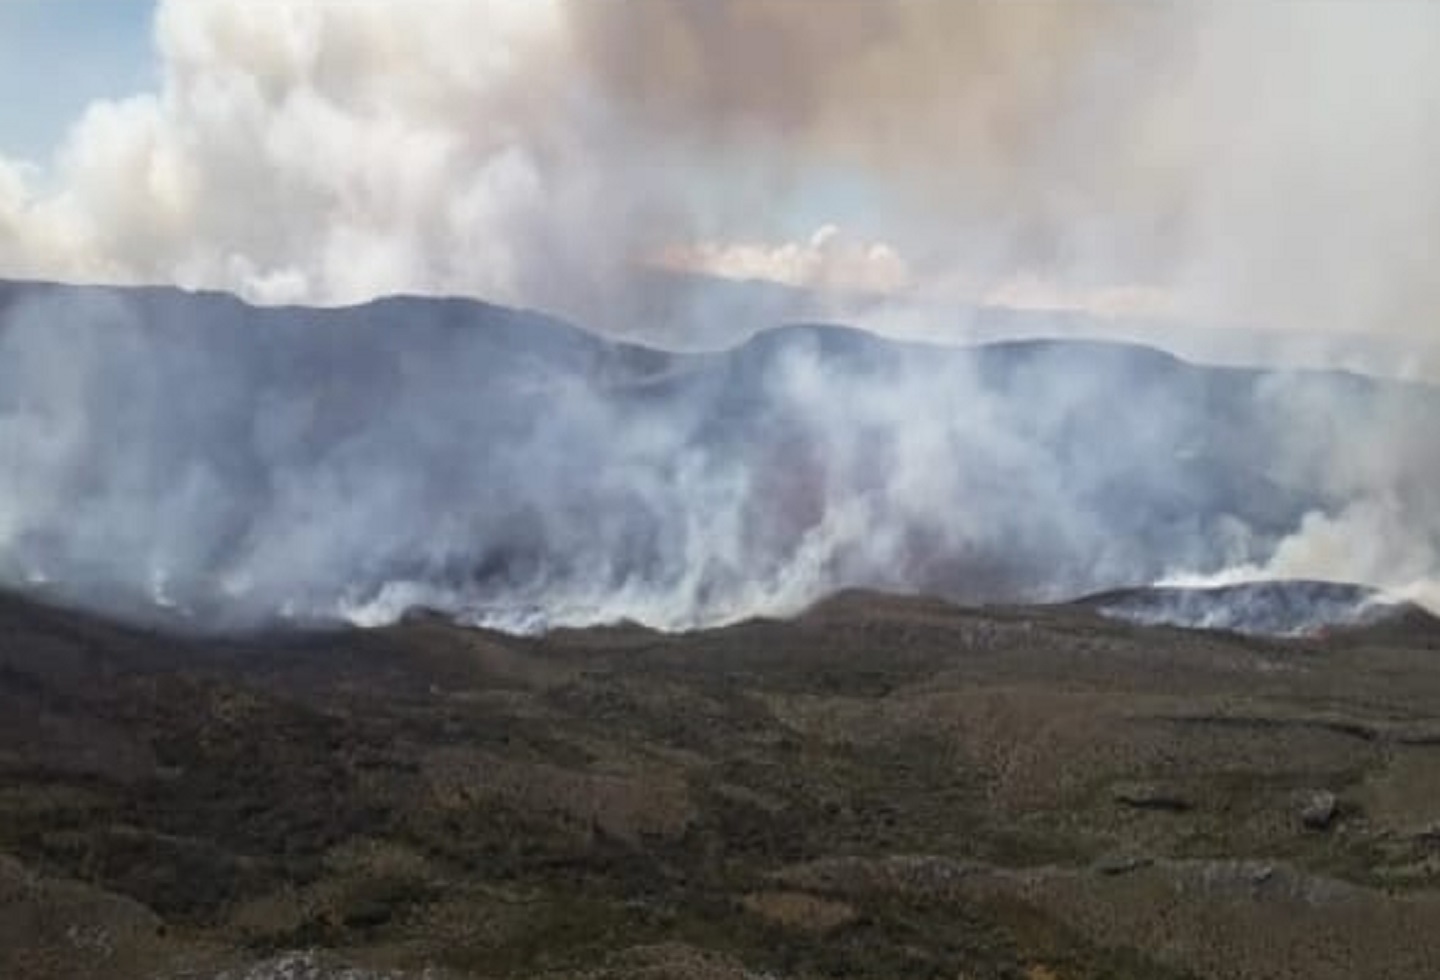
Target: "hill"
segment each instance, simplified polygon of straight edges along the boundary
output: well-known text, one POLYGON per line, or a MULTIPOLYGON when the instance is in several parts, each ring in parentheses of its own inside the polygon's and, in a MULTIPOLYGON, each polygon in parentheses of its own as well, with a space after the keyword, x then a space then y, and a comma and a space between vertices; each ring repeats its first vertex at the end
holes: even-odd
POLYGON ((1150 628, 1104 618, 1085 606, 967 609, 930 599, 848 592, 790 621, 757 621, 676 636, 633 627, 565 631, 530 639, 461 628, 427 615, 387 628, 223 640, 157 635, 8 598, 0 614, 0 975, 25 980, 60 978, 483 977, 1042 977, 1405 978, 1428 975, 1439 956, 1440 638, 1432 624, 1289 641, 1150 628))
POLYGON ((1428 387, 1327 372, 1284 372, 1199 366, 1146 347, 1078 340, 1003 342, 966 348, 902 343, 836 325, 796 324, 761 333, 729 351, 678 354, 612 341, 545 316, 463 300, 394 298, 345 309, 255 308, 218 294, 11 284, 0 292, 0 584, 93 611, 209 632, 280 625, 391 622, 412 606, 442 610, 465 621, 519 628, 632 621, 674 630, 794 612, 840 588, 863 587, 979 601, 1058 599, 1271 560, 1279 552, 1312 556, 1286 573, 1386 584, 1389 575, 1427 576, 1435 566, 1440 394, 1428 387))

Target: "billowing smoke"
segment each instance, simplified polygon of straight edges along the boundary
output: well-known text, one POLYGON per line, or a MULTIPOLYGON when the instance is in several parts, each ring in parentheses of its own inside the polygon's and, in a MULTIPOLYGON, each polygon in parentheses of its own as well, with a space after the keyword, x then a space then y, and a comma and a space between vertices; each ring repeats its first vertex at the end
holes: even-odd
POLYGON ((1102 615, 1147 626, 1163 625, 1187 629, 1203 629, 1273 637, 1312 638, 1407 619, 1432 625, 1434 621, 1392 597, 1355 585, 1294 579, 1196 588, 1161 587, 1096 597, 1096 606, 1102 615))
MULTIPOLYGON (((1025 292, 1103 311, 1162 310, 1201 323, 1393 333, 1419 348, 1409 369, 1435 368, 1428 320, 1437 304, 1440 143, 1440 9, 1422 0, 1378 4, 1287 2, 1188 5, 791 0, 434 0, 403 4, 380 0, 166 0, 156 10, 159 91, 92 105, 57 156, 32 170, 0 159, 0 273, 32 277, 220 287, 261 302, 341 303, 397 292, 462 294, 549 309, 654 341, 692 306, 657 310, 636 267, 668 251, 733 258, 735 245, 770 241, 781 279, 795 270, 785 244, 802 248, 818 227, 840 223, 880 257, 881 269, 857 277, 892 291, 895 304, 971 302, 1025 292)), ((833 286, 833 270, 820 263, 816 287, 833 286)))
POLYGON ((154 26, 163 88, 123 100, 96 102, 77 122, 49 174, 27 182, 20 167, 0 167, 0 267, 12 275, 85 281, 145 282, 228 289, 259 302, 343 303, 390 293, 457 293, 565 304, 628 260, 628 229, 646 223, 646 168, 581 80, 563 68, 571 59, 560 5, 550 0, 432 0, 420 6, 379 1, 286 0, 259 5, 231 0, 159 3, 154 26))
POLYGON ((896 238, 921 282, 979 289, 1031 275, 1059 294, 1141 289, 1164 292, 1185 316, 1223 323, 1400 332, 1434 345, 1426 321, 1440 300, 1435 274, 1440 193, 1428 176, 1440 163, 1440 10, 1428 3, 1107 4, 1040 1, 1016 4, 907 0, 891 3, 643 0, 620 7, 576 4, 585 49, 624 109, 721 155, 757 141, 792 163, 771 172, 778 183, 807 181, 817 166, 850 167, 875 177, 883 196, 877 226, 896 238))
POLYGON ((556 320, 458 300, 393 299, 350 309, 253 308, 221 295, 13 286, 5 292, 0 337, 0 580, 64 601, 209 629, 286 622, 388 622, 416 605, 511 629, 632 619, 672 629, 797 609, 839 587, 933 591, 964 600, 1057 599, 1161 578, 1280 561, 1313 526, 1372 507, 1381 483, 1406 552, 1331 559, 1377 585, 1406 586, 1434 573, 1440 460, 1430 442, 1440 407, 1438 390, 1331 374, 1293 375, 1194 367, 1157 351, 1099 344, 1011 343, 968 349, 902 345, 845 328, 800 326, 764 333, 729 353, 678 355, 606 341, 556 320), (1336 473, 1335 446, 1354 446, 1355 471, 1336 473), (1382 472, 1362 459, 1367 452, 1399 464, 1382 472))
POLYGON ((160 600, 201 621, 384 616, 410 602, 577 622, 624 616, 675 626, 794 606, 833 586, 864 584, 981 598, 1058 596, 1133 582, 1297 575, 1358 581, 1432 598, 1440 530, 1431 390, 1322 375, 1210 373, 1088 347, 1012 347, 940 356, 825 332, 761 337, 731 353, 674 357, 599 342, 534 318, 406 301, 307 315, 281 304, 339 305, 390 294, 460 294, 559 312, 586 326, 659 345, 726 346, 780 320, 819 312, 887 332, 936 337, 973 332, 976 303, 1048 309, 1025 333, 1083 333, 1096 325, 1170 346, 1180 335, 1227 334, 1230 361, 1263 360, 1237 325, 1304 334, 1308 358, 1331 364, 1382 348, 1395 373, 1436 376, 1433 310, 1440 307, 1440 7, 1426 2, 1149 5, 798 0, 275 0, 161 0, 154 20, 159 90, 90 106, 53 161, 0 161, 0 276, 220 288, 272 309, 157 294, 16 291, 0 325, 0 558, 4 578, 127 609, 160 600), (768 279, 732 289, 673 270, 768 279))

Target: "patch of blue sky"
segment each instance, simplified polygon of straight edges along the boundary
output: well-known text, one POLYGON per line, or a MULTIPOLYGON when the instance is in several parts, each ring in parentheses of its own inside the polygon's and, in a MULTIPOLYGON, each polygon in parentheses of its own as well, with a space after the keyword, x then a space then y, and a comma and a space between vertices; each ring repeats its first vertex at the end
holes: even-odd
POLYGON ((44 167, 62 142, 65 134, 94 99, 120 98, 157 87, 151 34, 154 0, 0 0, 0 95, 5 107, 0 114, 0 155, 44 167))
POLYGON ((687 201, 692 224, 691 235, 697 241, 804 242, 826 224, 841 228, 848 238, 867 240, 884 239, 886 231, 878 219, 892 211, 892 192, 882 183, 857 169, 819 164, 801 165, 778 177, 771 163, 750 158, 739 148, 734 152, 718 154, 707 161, 708 165, 686 172, 676 185, 687 201))
POLYGON ((794 181, 780 214, 782 225, 778 233, 786 240, 806 239, 824 225, 836 225, 851 239, 873 240, 885 238, 886 229, 877 224, 878 216, 895 212, 890 191, 878 181, 858 170, 821 166, 806 171, 802 177, 794 181))

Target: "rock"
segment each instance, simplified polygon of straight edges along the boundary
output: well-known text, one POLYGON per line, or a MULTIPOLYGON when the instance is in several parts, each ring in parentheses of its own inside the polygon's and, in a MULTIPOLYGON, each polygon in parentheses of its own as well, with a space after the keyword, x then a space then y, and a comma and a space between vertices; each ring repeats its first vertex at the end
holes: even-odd
POLYGON ((1307 828, 1313 830, 1325 830, 1330 828, 1338 814, 1338 802, 1334 793, 1324 790, 1311 792, 1305 800, 1300 813, 1301 822, 1307 828))
POLYGON ((1149 867, 1154 863, 1152 859, 1146 857, 1124 854, 1115 854, 1102 857, 1094 864, 1093 868, 1096 873, 1103 876, 1116 876, 1128 874, 1149 867))
POLYGON ((1123 783, 1113 789, 1113 798, 1116 802, 1136 809, 1155 810, 1170 812, 1184 812, 1193 809, 1193 803, 1177 792, 1149 783, 1123 783))

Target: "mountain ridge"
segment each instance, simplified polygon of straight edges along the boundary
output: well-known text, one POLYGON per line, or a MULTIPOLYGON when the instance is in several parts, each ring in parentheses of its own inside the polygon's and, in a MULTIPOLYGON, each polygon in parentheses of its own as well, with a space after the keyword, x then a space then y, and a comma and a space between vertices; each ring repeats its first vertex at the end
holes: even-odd
MULTIPOLYGON (((54 595, 113 614, 173 607, 220 628, 312 620, 391 621, 412 604, 519 627, 538 608, 549 627, 631 619, 672 630, 797 609, 844 587, 936 592, 961 601, 1047 601, 1264 561, 1314 523, 1394 513, 1413 530, 1377 529, 1399 551, 1428 541, 1440 468, 1428 434, 1440 420, 1440 389, 1350 375, 1201 366, 1149 347, 1105 341, 1019 340, 965 347, 894 341, 858 328, 811 322, 775 327, 723 352, 668 352, 598 335, 557 318, 465 299, 389 298, 347 309, 261 308, 221 294, 15 284, 0 286, 0 504, 0 584, 43 583, 54 595), (1337 440, 1379 454, 1382 464, 1350 474, 1332 452, 1337 440)), ((1362 581, 1417 560, 1404 555, 1366 568, 1335 567, 1330 576, 1362 581)))

